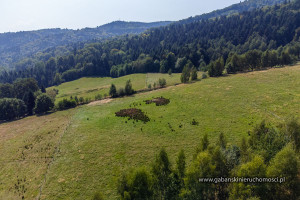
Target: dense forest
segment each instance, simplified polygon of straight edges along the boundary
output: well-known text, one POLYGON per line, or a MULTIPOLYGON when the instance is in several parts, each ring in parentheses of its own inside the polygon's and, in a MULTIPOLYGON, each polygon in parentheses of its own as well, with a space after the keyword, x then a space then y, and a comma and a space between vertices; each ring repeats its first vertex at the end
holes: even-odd
MULTIPOLYGON (((85 28, 80 30, 60 29, 47 29, 35 31, 28 31, 13 33, 6 33, 0 34, 0 71, 7 69, 15 69, 20 70, 20 67, 24 67, 33 65, 29 62, 35 62, 36 60, 43 61, 47 61, 51 56, 55 57, 65 55, 67 54, 75 48, 82 48, 81 42, 86 43, 93 41, 93 40, 98 41, 121 35, 130 34, 139 34, 150 28, 165 26, 173 22, 155 22, 151 23, 131 22, 117 21, 94 28, 85 28), (25 58, 29 58, 29 60, 24 61, 16 65, 14 65, 25 58)), ((248 11, 268 5, 272 5, 283 2, 285 0, 249 0, 247 1, 241 2, 220 10, 179 21, 178 23, 185 23, 218 17, 226 15, 230 15, 244 11, 248 11)))
POLYGON ((245 1, 235 4, 232 5, 226 8, 218 10, 208 13, 182 20, 178 21, 181 23, 188 23, 196 21, 208 19, 215 18, 222 16, 224 16, 236 14, 247 11, 249 11, 266 6, 270 6, 283 3, 284 2, 286 2, 286 0, 245 0, 245 1))
POLYGON ((47 29, 35 31, 25 31, 14 33, 6 33, 0 34, 0 66, 6 66, 7 69, 12 68, 13 64, 23 59, 28 57, 39 60, 44 60, 52 56, 63 55, 67 54, 75 46, 73 45, 79 42, 85 42, 93 40, 100 40, 126 34, 139 34, 150 28, 164 26, 169 24, 172 22, 156 22, 150 23, 132 22, 117 21, 94 28, 86 28, 78 30, 64 29, 47 29))
POLYGON ((85 44, 81 49, 74 48, 71 54, 65 56, 51 57, 48 61, 31 63, 32 67, 17 71, 3 72, 0 77, 1 82, 13 83, 16 79, 30 77, 35 78, 40 86, 48 86, 60 84, 61 82, 74 80, 84 76, 108 76, 117 77, 132 73, 155 72, 165 73, 169 71, 180 72, 187 63, 191 62, 197 69, 209 72, 212 77, 222 75, 224 68, 230 73, 278 65, 289 64, 298 59, 300 50, 299 38, 300 34, 300 0, 297 1, 250 11, 231 16, 224 16, 214 19, 198 21, 186 24, 174 23, 168 26, 152 29, 140 35, 125 36, 100 43, 85 44))

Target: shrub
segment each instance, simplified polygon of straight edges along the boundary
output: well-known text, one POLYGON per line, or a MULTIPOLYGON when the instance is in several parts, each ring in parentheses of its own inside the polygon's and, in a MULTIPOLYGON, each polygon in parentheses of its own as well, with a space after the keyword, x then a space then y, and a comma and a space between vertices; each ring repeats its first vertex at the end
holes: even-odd
POLYGON ((159 86, 162 88, 166 86, 166 79, 162 78, 163 79, 159 79, 159 86))
POLYGON ((60 101, 59 100, 57 107, 58 110, 64 110, 76 107, 77 105, 76 101, 72 99, 73 100, 64 99, 60 101))
POLYGON ((98 94, 95 96, 95 100, 101 100, 102 99, 102 95, 100 94, 98 94))
POLYGON ((206 79, 208 77, 206 73, 203 73, 202 75, 202 79, 206 79))
POLYGON ((36 100, 35 107, 34 109, 35 113, 44 113, 50 111, 54 106, 54 104, 52 100, 47 94, 43 93, 37 97, 36 100))

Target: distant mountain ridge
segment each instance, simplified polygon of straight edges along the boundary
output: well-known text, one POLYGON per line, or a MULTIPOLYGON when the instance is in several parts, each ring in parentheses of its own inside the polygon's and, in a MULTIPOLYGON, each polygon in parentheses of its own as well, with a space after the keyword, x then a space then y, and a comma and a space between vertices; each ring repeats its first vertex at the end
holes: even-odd
MULTIPOLYGON (((100 40, 123 35, 130 34, 139 34, 151 28, 155 28, 169 25, 170 24, 186 24, 202 20, 210 19, 226 15, 231 15, 263 7, 282 3, 287 0, 246 0, 246 1, 231 5, 231 6, 205 14, 189 18, 175 22, 165 21, 149 23, 137 22, 131 22, 117 21, 93 28, 86 28, 78 30, 64 29, 46 29, 35 31, 26 31, 14 33, 6 33, 0 34, 0 72, 2 67, 11 68, 15 67, 18 62, 28 58, 39 57, 36 55, 40 52, 50 52, 49 57, 53 56, 64 55, 68 53, 72 50, 70 44, 75 44, 75 46, 81 46, 94 40, 100 40)), ((37 58, 42 61, 49 58, 37 58)), ((20 65, 24 66, 24 62, 20 65)))
POLYGON ((168 21, 147 23, 138 22, 134 22, 117 21, 93 28, 86 28, 78 30, 64 29, 57 28, 55 29, 45 29, 34 31, 26 31, 11 33, 12 32, 0 34, 0 66, 2 65, 7 66, 24 58, 45 50, 49 48, 66 45, 72 43, 80 42, 84 42, 95 39, 103 39, 116 36, 127 34, 137 34, 141 33, 150 28, 158 27, 167 25, 172 23, 168 21))

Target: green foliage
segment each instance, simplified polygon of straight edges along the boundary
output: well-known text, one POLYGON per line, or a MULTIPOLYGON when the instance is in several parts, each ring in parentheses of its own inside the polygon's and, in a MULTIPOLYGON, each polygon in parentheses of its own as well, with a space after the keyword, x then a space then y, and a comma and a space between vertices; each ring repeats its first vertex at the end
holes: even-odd
POLYGON ((155 162, 152 167, 153 181, 154 194, 157 199, 168 199, 172 194, 171 181, 172 183, 171 176, 172 172, 171 168, 171 164, 169 160, 168 156, 165 150, 163 149, 162 149, 159 154, 156 158, 155 162))
POLYGON ((218 139, 218 143, 217 143, 222 149, 226 149, 227 141, 225 136, 223 132, 221 132, 218 139))
POLYGON ((14 92, 13 85, 11 84, 6 83, 8 84, 0 84, 0 98, 13 98, 15 97, 14 92))
POLYGON ((214 177, 215 166, 212 163, 212 159, 211 155, 207 152, 200 152, 192 163, 189 169, 188 170, 186 177, 186 190, 180 195, 185 199, 192 199, 196 200, 207 199, 213 199, 214 195, 214 187, 213 183, 204 183, 198 180, 201 178, 210 178, 214 177))
POLYGON ((178 158, 177 156, 176 164, 178 176, 182 184, 183 184, 183 180, 185 176, 186 172, 186 162, 185 160, 186 158, 183 150, 182 149, 179 153, 178 158))
POLYGON ((34 112, 38 114, 47 112, 51 110, 54 106, 54 104, 52 100, 48 95, 43 93, 44 94, 39 95, 36 99, 35 104, 34 112))
POLYGON ((125 94, 127 95, 131 95, 135 92, 134 91, 132 88, 132 84, 130 80, 129 79, 126 83, 125 88, 125 94))
POLYGON ((192 18, 164 27, 157 28, 152 31, 134 37, 130 35, 103 42, 99 42, 82 45, 76 43, 71 46, 54 49, 49 52, 36 55, 19 63, 15 67, 18 73, 14 71, 5 71, 0 74, 0 81, 5 83, 10 82, 22 77, 35 77, 40 85, 49 86, 56 84, 62 81, 70 81, 85 76, 107 76, 118 77, 134 73, 159 72, 166 73, 170 69, 175 72, 181 72, 188 59, 198 69, 209 70, 211 76, 221 76, 226 62, 226 73, 259 69, 268 65, 268 60, 273 62, 274 55, 271 51, 276 50, 278 54, 277 64, 291 64, 299 55, 297 48, 299 33, 299 10, 295 9, 294 3, 255 10, 254 8, 260 8, 265 4, 269 5, 271 1, 248 1, 237 5, 247 5, 245 10, 252 10, 246 13, 233 15, 236 11, 225 12, 228 17, 224 16, 213 20, 196 20, 192 18), (270 51, 269 55, 263 55, 266 50, 270 51), (57 55, 56 51, 63 51, 62 54, 57 55), (233 54, 241 54, 238 58, 233 54), (184 23, 190 20, 194 23, 184 23), (207 29, 212 34, 208 34, 207 29), (211 63, 207 67, 206 63, 211 63))
POLYGON ((114 98, 115 97, 117 97, 117 90, 115 85, 113 84, 112 83, 109 91, 109 95, 114 98))
POLYGON ((277 178, 277 177, 285 179, 283 183, 270 183, 269 185, 271 193, 270 193, 273 199, 287 199, 285 200, 292 199, 297 199, 298 196, 299 198, 299 181, 297 175, 298 177, 298 165, 297 156, 295 152, 292 148, 291 145, 288 145, 279 152, 276 155, 271 161, 270 165, 267 169, 267 175, 268 177, 277 178))
POLYGON ((203 73, 201 78, 204 79, 206 79, 207 78, 207 74, 205 73, 203 73))
POLYGON ((32 91, 28 91, 30 92, 25 93, 22 100, 23 100, 27 107, 28 114, 31 115, 33 114, 33 110, 35 106, 35 101, 36 97, 34 95, 32 91))
POLYGON ((191 79, 192 81, 197 80, 198 77, 197 70, 194 66, 191 70, 191 79))
POLYGON ((27 109, 26 105, 25 104, 22 100, 13 98, 3 98, 1 99, 0 100, 0 120, 11 120, 20 118, 25 116, 27 109))
POLYGON ((267 162, 278 152, 287 144, 288 140, 285 134, 282 132, 274 128, 267 125, 266 125, 265 121, 263 121, 258 125, 257 125, 251 133, 250 136, 249 140, 249 144, 253 150, 262 155, 267 162))
MULTIPOLYGON (((252 183, 241 182, 237 183, 233 183, 233 187, 231 191, 230 198, 231 199, 245 199, 255 197, 261 197, 262 199, 266 199, 267 197, 267 191, 266 184, 256 183, 252 183)), ((264 163, 264 159, 260 156, 256 156, 249 162, 241 165, 237 172, 237 176, 239 177, 250 178, 265 178, 266 176, 266 166, 264 163)))
POLYGON ((122 177, 120 181, 119 180, 118 191, 122 199, 127 200, 143 200, 152 199, 153 192, 152 189, 152 183, 151 178, 148 172, 143 168, 136 170, 128 176, 124 175, 122 177))
POLYGON ((182 72, 181 77, 181 82, 183 83, 187 83, 189 81, 190 77, 190 64, 192 63, 189 63, 185 65, 182 72))
MULTIPOLYGON (((101 94, 97 94, 95 97, 95 100, 101 100, 102 99, 102 95, 101 94)), ((78 103, 78 99, 76 100, 75 98, 76 102, 77 103, 78 103)), ((77 97, 78 96, 74 97, 77 98, 77 97)))
POLYGON ((286 122, 285 129, 285 133, 290 139, 290 140, 294 146, 297 152, 298 151, 300 150, 300 125, 296 118, 291 118, 286 122))
POLYGON ((215 77, 222 76, 224 68, 224 62, 223 58, 221 58, 217 60, 216 61, 209 64, 208 67, 208 73, 210 77, 215 77))
POLYGON ((200 143, 198 148, 197 146, 197 149, 196 153, 199 154, 197 153, 202 152, 208 149, 209 144, 208 135, 206 134, 201 138, 200 143))
POLYGON ((69 99, 71 100, 66 99, 62 99, 64 100, 59 101, 57 105, 57 109, 60 110, 64 110, 76 107, 77 105, 77 103, 75 99, 69 99))
POLYGON ((160 78, 158 82, 158 83, 161 88, 165 87, 167 83, 166 80, 167 79, 161 78, 160 78))

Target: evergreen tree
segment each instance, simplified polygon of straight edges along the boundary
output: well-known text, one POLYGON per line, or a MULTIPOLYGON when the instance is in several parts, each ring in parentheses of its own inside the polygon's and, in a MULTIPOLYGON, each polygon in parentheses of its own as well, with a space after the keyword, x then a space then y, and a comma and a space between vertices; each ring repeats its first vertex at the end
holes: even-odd
POLYGON ((197 74, 197 70, 196 67, 193 67, 191 70, 191 79, 192 81, 197 80, 198 76, 197 74))
POLYGON ((126 83, 125 88, 125 94, 128 95, 132 95, 134 92, 133 88, 132 90, 132 85, 130 80, 129 79, 126 83))
POLYGON ((188 64, 186 64, 183 69, 181 76, 181 82, 183 83, 187 83, 189 81, 190 75, 190 69, 188 64))
POLYGON ((153 186, 155 195, 157 199, 168 199, 171 190, 170 185, 171 187, 171 176, 172 172, 171 168, 171 164, 169 160, 168 156, 165 150, 163 149, 162 149, 156 159, 154 164, 152 168, 153 180, 153 186))
POLYGON ((27 107, 27 111, 29 115, 32 115, 33 114, 33 110, 35 106, 35 97, 32 91, 30 91, 26 93, 25 94, 23 98, 23 102, 24 101, 27 107))
POLYGON ((117 93, 116 86, 113 84, 112 83, 109 91, 109 95, 113 98, 117 97, 117 93))

